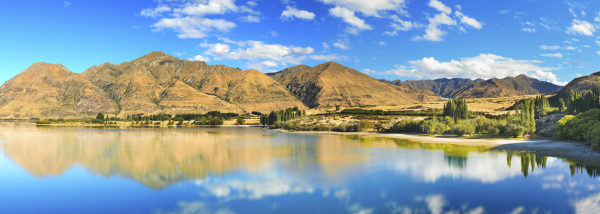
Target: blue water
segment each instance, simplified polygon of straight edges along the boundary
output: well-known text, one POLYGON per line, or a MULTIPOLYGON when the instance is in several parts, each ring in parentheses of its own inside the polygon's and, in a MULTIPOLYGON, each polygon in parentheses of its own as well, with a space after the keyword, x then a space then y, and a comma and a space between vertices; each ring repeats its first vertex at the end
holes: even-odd
POLYGON ((256 128, 187 128, 153 129, 41 128, 23 124, 0 124, 0 213, 287 213, 502 213, 600 213, 600 179, 594 176, 599 170, 584 164, 558 158, 536 156, 528 153, 499 151, 485 147, 416 143, 404 140, 381 138, 364 138, 357 136, 319 135, 284 133, 256 128))

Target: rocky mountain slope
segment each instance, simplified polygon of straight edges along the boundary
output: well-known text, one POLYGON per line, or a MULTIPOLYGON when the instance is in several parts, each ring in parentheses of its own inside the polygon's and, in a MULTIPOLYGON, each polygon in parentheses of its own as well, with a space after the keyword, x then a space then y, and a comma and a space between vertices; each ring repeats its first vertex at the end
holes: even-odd
POLYGON ((440 97, 428 91, 399 87, 381 82, 367 75, 334 62, 329 62, 312 67, 304 65, 297 65, 276 73, 269 74, 273 79, 282 84, 309 107, 342 105, 343 106, 380 105, 397 105, 411 103, 416 103, 426 101, 436 100, 440 97))
POLYGON ((570 82, 563 88, 559 91, 559 96, 557 97, 561 97, 566 100, 569 96, 570 90, 572 90, 576 92, 584 92, 589 90, 593 90, 600 89, 600 72, 596 72, 586 76, 582 76, 574 79, 570 82))
POLYGON ((50 64, 41 62, 34 64, 22 72, 3 84, 0 88, 0 115, 3 117, 24 118, 39 117, 65 117, 79 115, 95 115, 96 112, 102 112, 113 113, 118 111, 117 105, 100 89, 91 83, 80 74, 72 72, 60 64, 50 64))
POLYGON ((423 80, 408 80, 404 82, 397 80, 389 82, 388 83, 404 87, 431 91, 441 96, 449 98, 487 98, 513 96, 524 95, 530 95, 555 92, 559 91, 563 87, 554 84, 542 81, 522 75, 515 77, 507 77, 502 79, 494 78, 486 80, 480 79, 475 80, 455 78, 451 79, 423 80))
POLYGON ((104 90, 116 101, 125 113, 145 113, 158 111, 171 113, 194 112, 204 112, 214 110, 239 113, 255 111, 265 112, 292 107, 307 108, 279 84, 260 72, 252 70, 244 71, 222 65, 208 65, 203 62, 192 62, 176 58, 161 52, 153 52, 130 62, 126 62, 116 65, 107 63, 87 69, 83 74, 88 80, 104 90))

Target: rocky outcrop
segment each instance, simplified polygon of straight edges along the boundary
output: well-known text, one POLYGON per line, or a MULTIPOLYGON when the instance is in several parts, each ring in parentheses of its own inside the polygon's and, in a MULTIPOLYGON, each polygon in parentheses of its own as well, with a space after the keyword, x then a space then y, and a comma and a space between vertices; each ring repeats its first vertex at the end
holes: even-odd
POLYGON ((553 114, 536 120, 536 128, 538 136, 543 137, 553 137, 554 132, 555 130, 555 126, 554 126, 558 121, 564 117, 565 117, 565 114, 553 114))

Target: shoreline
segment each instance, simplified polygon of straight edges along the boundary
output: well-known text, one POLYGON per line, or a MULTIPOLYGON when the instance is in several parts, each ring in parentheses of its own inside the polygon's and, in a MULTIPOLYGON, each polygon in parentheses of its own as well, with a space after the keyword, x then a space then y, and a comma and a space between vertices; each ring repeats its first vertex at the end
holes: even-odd
MULTIPOLYGON (((430 136, 418 134, 387 133, 367 132, 344 132, 322 131, 290 131, 282 129, 272 129, 270 130, 286 133, 302 134, 321 135, 358 135, 363 137, 386 138, 402 139, 412 141, 419 143, 427 143, 450 144, 468 146, 485 146, 495 150, 518 151, 525 151, 540 155, 561 158, 566 158, 597 166, 600 166, 600 152, 592 151, 588 144, 583 142, 555 139, 551 138, 527 139, 495 139, 491 138, 471 139, 437 136, 430 136)), ((212 125, 187 125, 183 126, 171 125, 155 125, 143 126, 128 124, 39 124, 31 123, 37 126, 57 126, 64 127, 73 126, 96 127, 132 127, 155 128, 170 128, 174 127, 183 128, 206 127, 215 127, 212 125)), ((216 126, 229 127, 262 128, 267 128, 259 125, 227 125, 218 125, 216 126)))
POLYGON ((539 139, 472 139, 450 138, 430 136, 423 136, 411 134, 389 133, 355 132, 292 132, 285 130, 276 129, 275 131, 300 134, 313 134, 336 135, 358 135, 364 137, 387 138, 401 139, 408 140, 420 143, 427 143, 450 144, 468 146, 486 146, 493 150, 516 151, 525 151, 540 155, 561 158, 566 158, 600 167, 600 152, 591 150, 589 144, 582 142, 549 138, 539 139))

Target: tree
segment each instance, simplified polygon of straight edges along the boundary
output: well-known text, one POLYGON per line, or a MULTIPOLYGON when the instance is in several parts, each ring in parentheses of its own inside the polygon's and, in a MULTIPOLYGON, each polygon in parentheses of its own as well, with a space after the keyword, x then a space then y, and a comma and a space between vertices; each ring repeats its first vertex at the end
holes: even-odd
POLYGON ((559 113, 563 113, 563 112, 565 109, 565 104, 563 100, 563 98, 559 98, 559 113))
POLYGON ((245 125, 245 120, 242 118, 238 118, 236 122, 236 125, 245 125))
POLYGON ((102 113, 98 113, 98 116, 97 114, 96 119, 100 120, 104 120, 104 115, 102 113))

